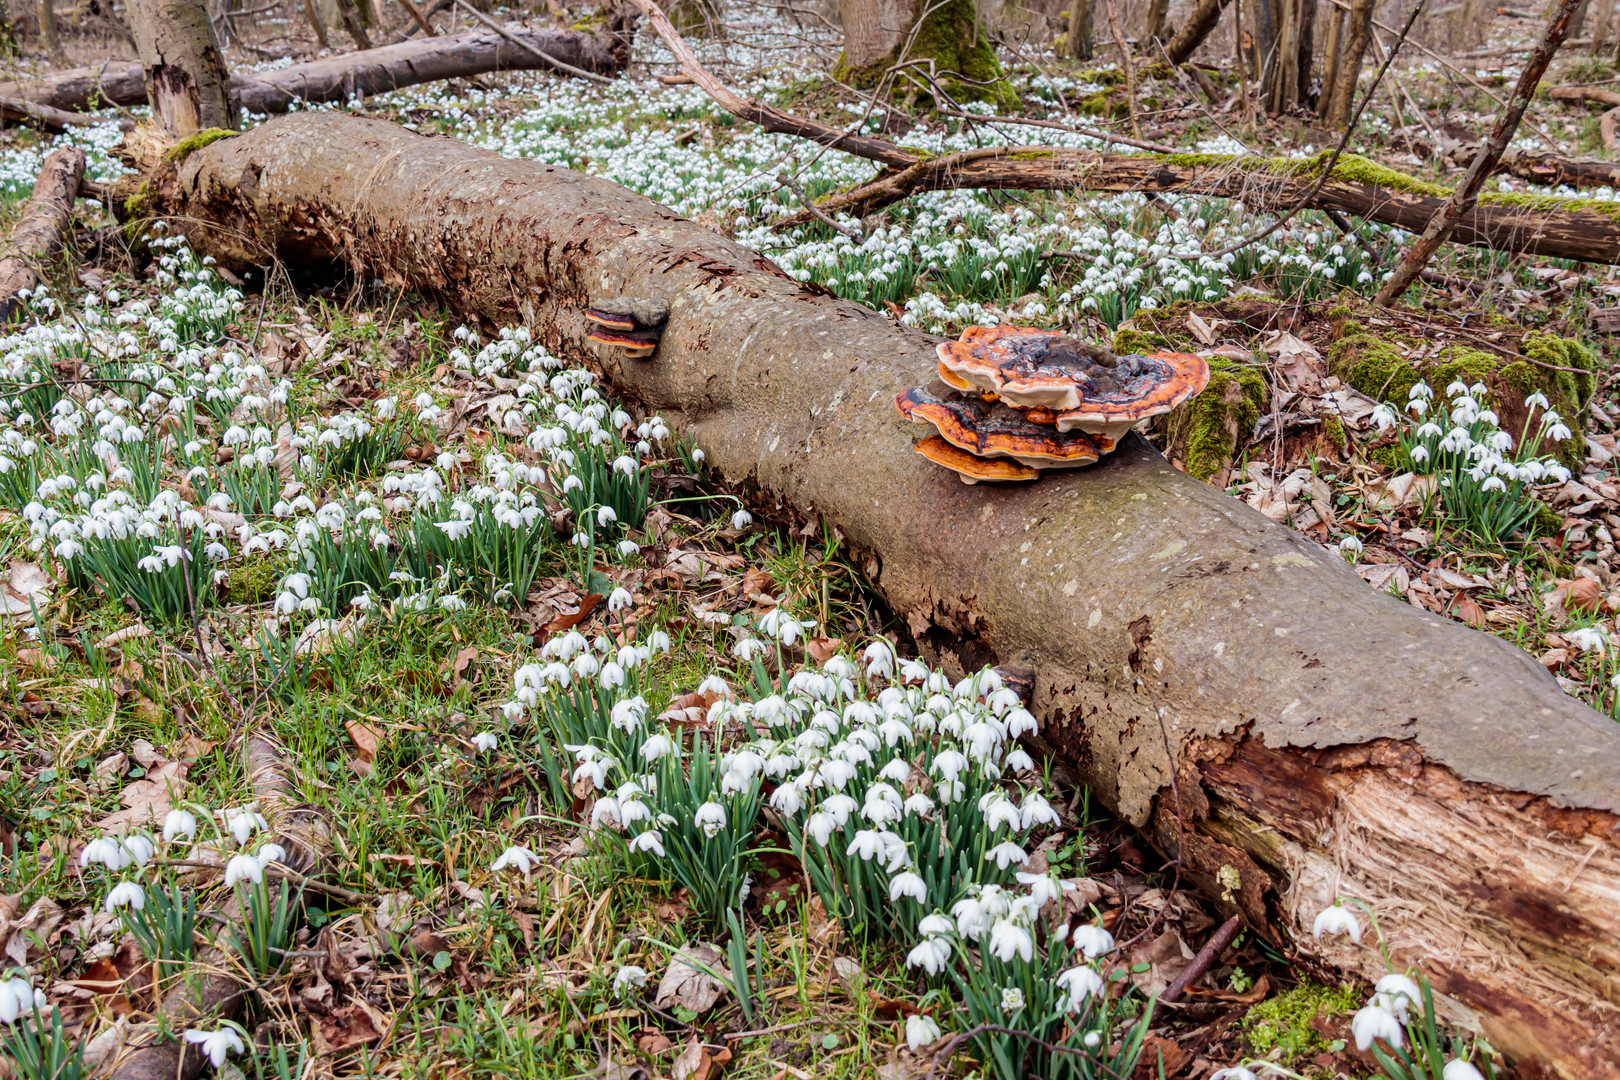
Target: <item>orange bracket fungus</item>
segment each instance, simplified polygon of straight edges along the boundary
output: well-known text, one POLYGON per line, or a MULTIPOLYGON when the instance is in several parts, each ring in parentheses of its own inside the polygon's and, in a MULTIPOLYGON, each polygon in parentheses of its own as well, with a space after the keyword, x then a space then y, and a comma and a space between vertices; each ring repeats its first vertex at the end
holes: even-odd
POLYGON ((585 316, 593 324, 587 338, 591 341, 621 348, 629 358, 649 357, 658 344, 669 315, 669 304, 664 300, 618 297, 592 302, 585 316))
POLYGON ((1004 463, 1008 458, 1031 469, 1068 468, 1089 464, 1113 450, 1118 440, 1140 421, 1169 410, 1203 390, 1209 378, 1207 362, 1197 355, 1170 353, 1120 356, 1059 331, 1002 326, 968 328, 958 340, 937 346, 939 382, 902 392, 894 401, 900 412, 914 422, 932 424, 951 454, 927 440, 917 450, 968 481, 1030 479, 1034 476, 967 465, 959 455, 1004 463))

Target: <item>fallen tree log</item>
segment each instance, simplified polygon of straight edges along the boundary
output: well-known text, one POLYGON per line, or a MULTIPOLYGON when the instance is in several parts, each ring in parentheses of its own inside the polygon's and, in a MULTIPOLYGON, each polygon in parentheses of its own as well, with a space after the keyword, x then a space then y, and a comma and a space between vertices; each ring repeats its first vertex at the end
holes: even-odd
POLYGON ((787 276, 765 258, 609 181, 339 113, 296 113, 194 151, 177 165, 149 152, 146 203, 229 268, 268 262, 351 269, 439 297, 469 318, 526 326, 559 355, 595 355, 614 392, 663 413, 698 442, 717 471, 769 514, 819 520, 844 534, 851 558, 931 657, 963 670, 994 662, 1030 669, 1043 739, 1065 770, 1180 861, 1181 874, 1268 939, 1351 974, 1382 974, 1375 950, 1311 939, 1312 918, 1338 895, 1363 897, 1378 915, 1398 965, 1421 964, 1453 1016, 1486 1032, 1496 1047, 1570 1077, 1620 1076, 1620 726, 1565 694, 1538 662, 1508 644, 1373 591, 1335 554, 1178 471, 1137 436, 1095 468, 1050 474, 1027 486, 964 486, 911 451, 915 431, 892 410, 891 397, 935 370, 934 339, 787 276), (672 314, 651 360, 627 360, 587 344, 589 301, 619 295, 665 297, 672 314))
MULTIPOLYGON (((319 59, 256 75, 233 74, 230 90, 253 113, 282 113, 296 102, 342 102, 356 95, 368 96, 423 83, 514 70, 553 69, 525 45, 567 65, 600 76, 616 76, 628 65, 634 17, 616 13, 595 30, 509 28, 510 40, 495 30, 483 29, 449 37, 435 37, 319 59)), ((65 72, 42 81, 0 84, 0 94, 66 111, 146 104, 147 93, 140 62, 130 61, 65 72)))
POLYGON ((37 286, 41 279, 39 267, 61 250, 69 228, 85 167, 86 155, 82 148, 67 147, 54 150, 45 159, 28 205, 12 230, 0 257, 0 322, 9 322, 26 310, 26 302, 20 294, 37 286))
MULTIPOLYGON (((56 108, 23 99, 0 96, 0 118, 8 122, 30 127, 57 134, 69 127, 94 125, 107 122, 99 118, 56 108)), ((135 122, 122 118, 117 122, 125 130, 132 130, 135 122)))
POLYGON ((1566 185, 1576 189, 1601 187, 1620 188, 1620 162, 1572 159, 1553 154, 1524 151, 1509 151, 1498 164, 1495 171, 1499 174, 1507 174, 1530 182, 1552 186, 1566 185))

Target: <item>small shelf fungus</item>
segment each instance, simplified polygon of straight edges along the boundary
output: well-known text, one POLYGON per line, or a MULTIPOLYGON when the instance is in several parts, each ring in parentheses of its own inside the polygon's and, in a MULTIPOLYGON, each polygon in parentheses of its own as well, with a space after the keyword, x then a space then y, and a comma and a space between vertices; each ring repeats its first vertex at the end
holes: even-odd
POLYGON ((593 301, 585 314, 592 327, 587 337, 591 341, 621 348, 627 357, 640 358, 650 356, 657 346, 669 317, 669 304, 664 300, 627 297, 617 297, 593 301))
POLYGON ((930 460, 957 473, 963 483, 971 485, 984 480, 995 481, 1022 481, 1035 479, 1039 474, 1036 468, 1008 459, 981 458, 950 444, 938 435, 932 435, 915 444, 914 450, 930 460))
POLYGON ((1033 479, 1033 473, 968 465, 959 454, 990 464, 1014 462, 1029 469, 1071 468, 1091 464, 1110 452, 1131 428, 1144 419, 1168 411, 1203 390, 1210 377, 1206 361, 1197 355, 1170 353, 1120 356, 1059 331, 1000 326, 967 328, 959 340, 938 345, 938 381, 897 394, 895 405, 910 421, 934 425, 940 434, 917 445, 920 453, 958 473, 964 481, 1033 479))

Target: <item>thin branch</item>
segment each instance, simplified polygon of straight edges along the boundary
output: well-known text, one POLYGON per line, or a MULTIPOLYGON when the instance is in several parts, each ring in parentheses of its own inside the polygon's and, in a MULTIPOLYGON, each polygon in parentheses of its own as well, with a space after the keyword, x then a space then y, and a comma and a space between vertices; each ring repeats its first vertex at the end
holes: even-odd
POLYGON ((796 178, 784 171, 777 174, 777 181, 791 191, 809 213, 838 232, 858 243, 865 239, 861 233, 839 223, 817 207, 796 178))
POLYGON ((613 80, 597 74, 578 68, 550 55, 532 44, 517 37, 500 24, 469 5, 458 1, 457 7, 508 41, 558 70, 574 76, 604 85, 613 85, 613 80))

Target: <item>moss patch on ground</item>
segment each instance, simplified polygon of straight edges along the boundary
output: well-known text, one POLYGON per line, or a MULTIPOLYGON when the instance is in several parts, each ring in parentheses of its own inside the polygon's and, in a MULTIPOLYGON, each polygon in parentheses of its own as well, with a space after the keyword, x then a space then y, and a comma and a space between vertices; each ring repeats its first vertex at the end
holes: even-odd
POLYGON ((1259 369, 1222 358, 1209 360, 1210 380, 1203 393, 1171 412, 1167 426, 1171 455, 1182 463, 1189 475, 1207 481, 1229 467, 1253 431, 1266 398, 1266 386, 1259 369))
POLYGON ((1253 1056, 1269 1058, 1288 1068, 1300 1059, 1331 1051, 1330 1042, 1311 1024, 1320 1016, 1334 1016, 1352 1012, 1361 1004, 1360 996, 1353 986, 1330 987, 1307 980, 1295 988, 1252 1007, 1242 1022, 1243 1033, 1253 1056))
MULTIPOLYGON (((1423 380, 1442 399, 1448 386, 1457 380, 1471 385, 1482 381, 1488 388, 1487 401, 1499 417, 1502 428, 1517 439, 1529 415, 1524 400, 1533 393, 1544 393, 1554 410, 1570 422, 1580 415, 1592 396, 1601 359, 1578 341, 1540 332, 1527 335, 1521 346, 1525 359, 1513 359, 1455 344, 1432 357, 1413 362, 1403 355, 1402 345, 1416 346, 1422 343, 1347 319, 1340 324, 1340 337, 1328 348, 1329 372, 1366 395, 1404 408, 1412 387, 1423 380)), ((1576 435, 1557 450, 1559 458, 1574 468, 1585 458, 1579 423, 1568 423, 1576 435)))

